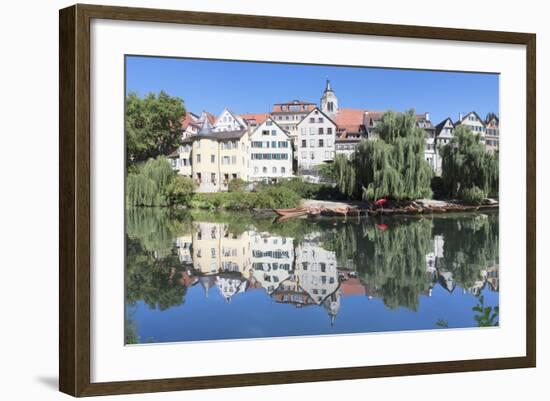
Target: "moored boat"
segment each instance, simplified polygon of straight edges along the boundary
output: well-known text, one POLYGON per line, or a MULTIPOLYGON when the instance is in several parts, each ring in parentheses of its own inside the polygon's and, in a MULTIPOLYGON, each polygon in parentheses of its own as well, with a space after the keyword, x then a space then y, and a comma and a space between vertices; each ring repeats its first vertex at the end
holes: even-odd
POLYGON ((280 216, 287 217, 295 217, 307 214, 309 209, 305 208, 290 208, 288 209, 273 209, 274 212, 280 216))

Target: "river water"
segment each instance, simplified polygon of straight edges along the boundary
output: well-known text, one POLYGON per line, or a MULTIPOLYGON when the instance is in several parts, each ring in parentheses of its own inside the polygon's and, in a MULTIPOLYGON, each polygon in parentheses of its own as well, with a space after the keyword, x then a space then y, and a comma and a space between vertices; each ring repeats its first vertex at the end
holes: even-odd
POLYGON ((336 334, 497 326, 499 322, 499 270, 498 247, 499 231, 498 212, 471 214, 454 214, 425 217, 292 219, 283 223, 245 213, 175 212, 160 208, 130 208, 127 213, 125 292, 125 342, 129 344, 336 334))

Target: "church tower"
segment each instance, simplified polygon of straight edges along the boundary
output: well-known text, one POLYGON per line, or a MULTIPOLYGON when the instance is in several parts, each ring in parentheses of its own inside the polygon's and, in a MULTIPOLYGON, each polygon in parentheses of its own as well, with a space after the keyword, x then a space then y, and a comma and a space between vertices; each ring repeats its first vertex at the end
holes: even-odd
POLYGON ((338 112, 338 100, 333 90, 331 85, 330 80, 327 79, 326 83, 326 87, 324 91, 320 101, 321 107, 322 112, 328 115, 333 120, 338 112))

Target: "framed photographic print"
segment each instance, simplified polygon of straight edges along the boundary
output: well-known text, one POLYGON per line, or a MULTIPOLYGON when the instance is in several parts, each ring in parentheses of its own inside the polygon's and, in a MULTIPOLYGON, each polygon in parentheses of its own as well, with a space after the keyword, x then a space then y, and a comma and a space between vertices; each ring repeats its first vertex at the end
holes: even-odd
POLYGON ((60 391, 76 396, 84 396, 533 367, 536 361, 535 266, 535 34, 85 5, 76 5, 60 11, 60 391))

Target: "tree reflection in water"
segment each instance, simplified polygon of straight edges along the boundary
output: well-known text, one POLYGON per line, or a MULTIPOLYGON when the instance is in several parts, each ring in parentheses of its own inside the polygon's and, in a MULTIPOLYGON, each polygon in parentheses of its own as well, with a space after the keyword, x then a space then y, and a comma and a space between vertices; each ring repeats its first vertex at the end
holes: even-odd
MULTIPOLYGON (((352 295, 380 299, 389 311, 400 307, 417 312, 423 295, 430 296, 436 285, 452 293, 458 286, 464 292, 478 297, 479 305, 470 311, 479 326, 498 325, 498 308, 485 306, 481 291, 487 288, 498 292, 498 213, 460 215, 429 218, 386 218, 382 220, 362 219, 347 221, 339 219, 296 219, 281 223, 247 214, 176 212, 159 208, 129 208, 127 214, 126 250, 126 306, 131 308, 142 302, 152 309, 166 310, 184 303, 188 288, 198 285, 203 287, 205 297, 212 296, 213 290, 227 302, 259 288, 275 303, 291 305, 300 308, 311 306, 322 307, 333 323, 341 308, 341 298, 352 295)), ((134 325, 128 320, 127 343, 138 341, 134 325)), ((449 327, 447 320, 441 319, 434 323, 436 327, 449 327)))

